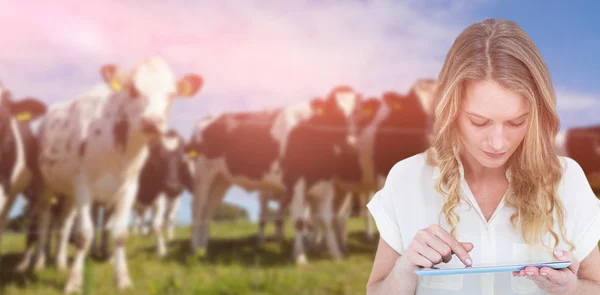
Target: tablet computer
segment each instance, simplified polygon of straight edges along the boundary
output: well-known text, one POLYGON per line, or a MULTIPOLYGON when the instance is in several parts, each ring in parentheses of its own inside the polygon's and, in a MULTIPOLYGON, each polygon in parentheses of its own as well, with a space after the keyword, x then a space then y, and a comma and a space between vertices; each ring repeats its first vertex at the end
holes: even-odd
POLYGON ((571 261, 552 261, 542 262, 539 261, 535 262, 518 263, 496 264, 479 264, 475 263, 471 266, 457 265, 448 265, 443 263, 439 264, 432 268, 422 268, 415 270, 415 273, 421 276, 451 275, 458 274, 493 273, 494 272, 509 272, 522 270, 529 266, 533 266, 538 268, 547 267, 555 269, 562 269, 568 267, 571 263, 571 261))

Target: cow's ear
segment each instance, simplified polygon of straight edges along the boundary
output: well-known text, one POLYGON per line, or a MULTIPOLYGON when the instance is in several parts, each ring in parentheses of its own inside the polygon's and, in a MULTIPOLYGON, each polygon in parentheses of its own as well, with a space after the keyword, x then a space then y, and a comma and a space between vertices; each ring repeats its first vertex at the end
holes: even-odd
POLYGON ((381 103, 378 99, 374 98, 369 98, 361 104, 361 108, 363 115, 368 116, 372 116, 377 113, 377 112, 380 107, 381 103))
POLYGON ((125 87, 125 82, 121 75, 120 74, 118 69, 115 65, 111 64, 106 65, 102 66, 101 70, 101 74, 103 79, 109 86, 113 91, 117 91, 118 92, 124 89, 125 87))
POLYGON ((48 107, 42 102, 37 99, 30 97, 24 99, 17 102, 13 102, 11 108, 11 112, 17 121, 23 121, 25 122, 33 120, 45 114, 48 107))
POLYGON ((323 99, 319 98, 315 98, 310 102, 310 106, 315 115, 320 115, 318 116, 325 114, 325 102, 323 99))
POLYGON ((402 109, 402 96, 396 92, 390 91, 383 93, 383 101, 393 110, 397 111, 402 109))
POLYGON ((191 74, 187 75, 178 81, 177 86, 177 96, 187 98, 194 96, 201 88, 203 85, 203 79, 200 75, 191 74))
POLYGON ((191 144, 187 143, 189 144, 185 144, 183 149, 188 158, 193 159, 197 158, 198 152, 195 147, 191 144))

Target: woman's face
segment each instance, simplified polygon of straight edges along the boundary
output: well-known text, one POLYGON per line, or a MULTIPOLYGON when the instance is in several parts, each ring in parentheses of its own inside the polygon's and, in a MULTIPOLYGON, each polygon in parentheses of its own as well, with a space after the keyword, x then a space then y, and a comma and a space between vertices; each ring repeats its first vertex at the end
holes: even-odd
POLYGON ((507 90, 493 81, 484 81, 471 84, 466 88, 466 95, 459 110, 458 123, 462 142, 467 151, 483 166, 489 168, 497 168, 503 166, 523 140, 529 125, 530 105, 526 98, 519 94, 507 90))

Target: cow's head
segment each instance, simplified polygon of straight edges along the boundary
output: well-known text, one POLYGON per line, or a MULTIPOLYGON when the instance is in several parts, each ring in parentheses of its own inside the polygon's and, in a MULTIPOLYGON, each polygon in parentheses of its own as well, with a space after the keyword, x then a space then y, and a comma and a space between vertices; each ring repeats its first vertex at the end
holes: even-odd
POLYGON ((179 194, 182 190, 190 187, 191 178, 187 161, 188 161, 187 156, 184 151, 185 143, 183 139, 175 130, 171 129, 156 140, 150 143, 150 155, 148 159, 150 161, 157 161, 153 167, 160 167, 163 171, 163 186, 167 194, 172 195, 179 194))
POLYGON ((334 133, 336 137, 342 136, 345 143, 355 147, 356 143, 357 130, 356 126, 358 115, 358 108, 361 96, 348 86, 338 86, 332 90, 326 99, 316 98, 312 100, 310 104, 312 109, 315 124, 338 131, 334 133))
POLYGON ((167 63, 159 58, 149 58, 137 64, 132 73, 123 73, 114 65, 106 65, 101 68, 101 73, 104 80, 110 87, 114 91, 121 93, 124 100, 121 110, 132 128, 148 135, 157 135, 165 132, 167 128, 166 122, 173 98, 188 98, 194 96, 203 85, 203 77, 193 74, 189 74, 177 81, 167 63))
POLYGON ((44 115, 47 109, 45 104, 37 99, 30 97, 18 101, 14 101, 11 92, 0 87, 0 138, 4 137, 10 130, 10 123, 13 118, 18 122, 27 123, 44 115))
POLYGON ((381 100, 374 97, 369 97, 360 103, 357 126, 360 131, 369 126, 376 116, 381 106, 381 100))
POLYGON ((427 125, 428 116, 425 111, 419 97, 415 91, 411 91, 408 95, 405 96, 393 91, 388 91, 383 94, 382 99, 390 111, 388 117, 392 121, 404 128, 412 128, 425 129, 427 125))
MULTIPOLYGON (((338 174, 358 170, 357 134, 358 130, 357 123, 361 116, 360 109, 360 105, 361 95, 348 86, 339 86, 332 90, 326 99, 313 99, 311 102, 311 107, 314 114, 312 122, 316 128, 322 128, 324 133, 327 134, 324 138, 332 145, 336 169, 338 174)), ((350 176, 346 177, 341 175, 342 178, 350 178, 350 176)))

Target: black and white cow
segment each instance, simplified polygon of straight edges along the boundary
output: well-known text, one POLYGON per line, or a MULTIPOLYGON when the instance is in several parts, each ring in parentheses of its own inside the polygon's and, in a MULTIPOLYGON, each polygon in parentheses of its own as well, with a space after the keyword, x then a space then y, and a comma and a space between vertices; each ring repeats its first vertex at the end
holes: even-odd
POLYGON ((157 253, 162 257, 167 253, 162 228, 166 224, 167 240, 172 240, 174 233, 175 218, 179 207, 182 194, 184 190, 192 191, 192 177, 188 161, 188 157, 184 150, 185 143, 182 137, 174 130, 171 130, 159 139, 150 143, 150 154, 145 163, 139 178, 139 188, 134 206, 135 215, 135 226, 139 226, 144 223, 142 219, 149 207, 152 211, 152 230, 157 238, 157 253))
POLYGON ((430 139, 432 119, 430 112, 430 106, 437 82, 431 79, 419 79, 411 87, 409 92, 405 95, 392 91, 383 93, 381 100, 371 98, 364 101, 360 108, 363 115, 357 124, 359 131, 358 141, 360 169, 362 173, 362 181, 358 190, 352 188, 348 189, 359 194, 362 212, 365 219, 368 237, 373 238, 373 229, 371 216, 365 208, 366 204, 372 195, 383 186, 386 177, 393 165, 401 160, 424 151, 430 146, 430 139))
POLYGON ((203 254, 207 245, 209 233, 209 223, 218 205, 231 185, 237 185, 248 191, 269 191, 290 198, 291 217, 296 229, 294 252, 297 264, 307 263, 302 237, 305 222, 303 214, 307 201, 313 199, 320 203, 318 215, 323 226, 329 251, 334 258, 341 258, 342 254, 337 243, 332 227, 332 216, 335 182, 341 179, 352 178, 358 182, 361 173, 356 173, 357 169, 344 170, 349 164, 344 161, 352 158, 358 167, 356 152, 353 119, 360 96, 347 86, 340 86, 333 90, 326 99, 314 99, 308 102, 281 109, 252 113, 223 114, 200 121, 195 128, 188 148, 198 153, 195 162, 195 187, 192 207, 193 215, 191 249, 203 254))
POLYGON ((34 135, 31 129, 30 122, 44 115, 46 111, 46 105, 42 102, 34 98, 27 98, 17 101, 14 100, 11 92, 0 84, 0 240, 10 212, 18 195, 37 182, 40 174, 36 156, 38 148, 37 138, 34 135))
MULTIPOLYGON (((150 226, 157 239, 157 253, 162 258, 166 253, 166 248, 163 229, 164 224, 167 234, 167 240, 172 240, 174 233, 175 220, 183 191, 192 189, 192 180, 190 162, 184 150, 185 143, 183 139, 175 130, 171 129, 160 137, 149 142, 149 155, 145 162, 138 179, 139 184, 134 205, 134 218, 133 233, 137 234, 144 229, 146 224, 145 216, 148 210, 152 212, 150 226)), ((101 233, 101 241, 94 240, 93 250, 101 256, 106 257, 108 253, 108 232, 105 228, 106 223, 111 217, 109 210, 105 210, 102 219, 98 219, 101 206, 95 203, 93 219, 97 227, 97 231, 101 233)))
MULTIPOLYGON (((117 287, 121 289, 131 286, 124 248, 127 235, 127 225, 138 188, 138 178, 148 154, 147 142, 165 132, 169 109, 174 98, 192 96, 200 89, 203 80, 199 75, 188 75, 177 81, 167 63, 159 58, 147 58, 138 63, 132 72, 120 72, 115 65, 102 66, 101 73, 105 83, 98 85, 74 100, 51 107, 40 129, 40 166, 45 181, 44 200, 48 200, 54 194, 63 195, 66 200, 74 204, 75 208, 65 219, 65 224, 72 224, 75 214, 79 215, 77 251, 65 292, 69 293, 81 290, 84 260, 90 244, 93 232, 90 208, 94 202, 100 203, 112 213, 108 224, 115 242, 114 263, 117 287)), ((42 225, 47 224, 49 214, 45 213, 40 220, 42 225)), ((71 226, 65 226, 62 235, 66 240, 71 226)), ((45 244, 44 235, 47 228, 41 228, 41 244, 45 244)))

